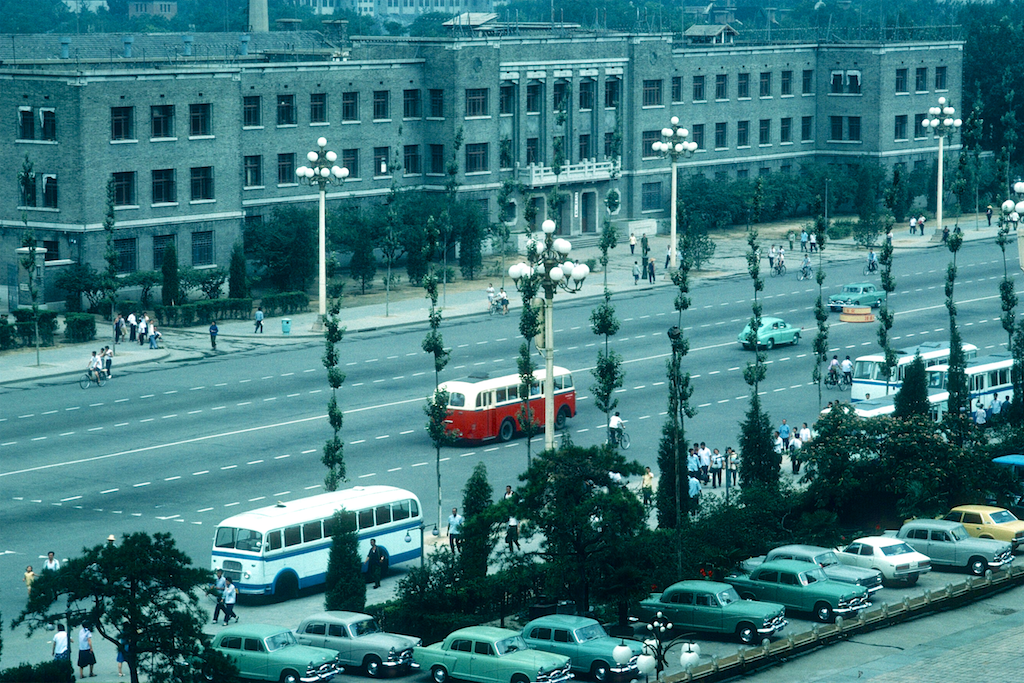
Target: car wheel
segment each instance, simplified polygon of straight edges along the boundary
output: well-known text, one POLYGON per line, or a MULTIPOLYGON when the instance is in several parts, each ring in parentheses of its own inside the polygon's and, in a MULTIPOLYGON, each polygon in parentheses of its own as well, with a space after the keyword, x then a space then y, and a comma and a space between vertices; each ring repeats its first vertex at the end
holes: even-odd
POLYGON ((793 338, 792 345, 796 345, 799 343, 800 339, 800 334, 796 333, 793 338))
POLYGON ((769 338, 765 344, 766 348, 766 349, 770 350, 774 348, 775 342, 774 338, 769 338))
POLYGON ((449 675, 446 669, 442 666, 435 666, 431 668, 431 677, 434 683, 448 683, 449 675))
POLYGON ((817 620, 823 623, 828 623, 832 621, 833 615, 832 607, 827 602, 820 602, 815 605, 814 611, 814 615, 817 620))
POLYGON ((919 577, 916 575, 906 580, 906 585, 909 587, 915 586, 917 584, 918 580, 919 577))
POLYGON ((555 427, 558 431, 564 429, 568 418, 569 418, 570 409, 566 406, 562 406, 557 413, 555 423, 555 427))
POLYGON ((371 677, 375 677, 379 676, 382 662, 381 658, 375 655, 368 655, 365 659, 363 664, 366 674, 371 677))
POLYGON ((860 306, 861 304, 862 303, 858 300, 856 301, 854 301, 853 304, 855 306, 860 306))
POLYGON ((286 670, 282 672, 280 679, 279 679, 281 683, 299 683, 299 674, 292 670, 286 670))
POLYGON ((755 628, 752 624, 744 622, 739 624, 736 631, 737 638, 741 644, 748 645, 754 642, 757 632, 755 628))
POLYGON ((511 677, 510 683, 530 683, 530 679, 526 676, 522 674, 516 674, 511 677))
POLYGON ((609 669, 608 664, 599 660, 593 663, 591 670, 591 675, 594 680, 603 683, 608 679, 609 669))
POLYGON ((514 436, 515 430, 515 422, 510 418, 506 418, 502 423, 499 429, 498 439, 502 442, 507 442, 514 436))
POLYGON ((980 576, 984 575, 987 568, 987 563, 982 557, 972 557, 968 564, 968 567, 971 573, 976 576, 980 576))

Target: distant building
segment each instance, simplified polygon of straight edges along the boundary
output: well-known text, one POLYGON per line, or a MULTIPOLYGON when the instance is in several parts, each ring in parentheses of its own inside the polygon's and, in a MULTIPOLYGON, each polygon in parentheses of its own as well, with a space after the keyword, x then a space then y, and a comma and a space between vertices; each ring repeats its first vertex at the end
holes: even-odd
POLYGON ((144 15, 159 16, 169 19, 174 18, 177 14, 177 2, 173 0, 166 0, 155 2, 141 2, 134 0, 130 0, 128 4, 128 16, 131 18, 144 15))
POLYGON ((523 232, 525 206, 535 205, 538 223, 551 215, 545 197, 556 181, 568 198, 559 217, 561 235, 597 235, 610 191, 621 194, 621 206, 612 218, 627 229, 640 220, 667 230, 670 164, 652 149, 671 116, 678 116, 699 148, 683 165, 686 173, 732 180, 770 173, 797 173, 806 162, 845 164, 867 159, 913 167, 934 161, 938 144, 920 123, 940 95, 961 103, 962 42, 931 35, 904 42, 744 42, 741 31, 731 44, 695 44, 677 34, 634 34, 477 23, 471 31, 455 30, 449 38, 328 37, 316 32, 153 34, 111 34, 0 36, 0 116, 11 123, 0 132, 0 255, 0 310, 17 294, 15 250, 21 245, 25 219, 47 251, 47 278, 75 261, 103 269, 105 186, 114 178, 119 271, 159 269, 165 248, 174 243, 182 266, 225 266, 246 222, 263 220, 279 205, 316 205, 315 189, 296 183, 294 171, 321 135, 351 174, 342 187, 330 189, 329 201, 379 202, 393 185, 441 193, 455 135, 461 129, 465 142, 458 156, 460 196, 479 202, 496 221, 495 195, 507 177, 519 183, 513 222, 523 232), (565 162, 557 178, 553 169, 556 143, 564 150, 565 162), (400 177, 394 180, 386 162, 396 156, 403 161, 400 177), (20 175, 26 156, 34 170, 20 175))

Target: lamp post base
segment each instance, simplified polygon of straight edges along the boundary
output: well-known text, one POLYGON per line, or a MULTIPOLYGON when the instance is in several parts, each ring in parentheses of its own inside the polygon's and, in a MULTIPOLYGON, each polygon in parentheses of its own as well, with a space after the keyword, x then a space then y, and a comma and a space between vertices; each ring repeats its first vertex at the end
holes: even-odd
POLYGON ((312 324, 310 330, 316 333, 322 333, 324 329, 324 323, 323 316, 317 315, 312 324))

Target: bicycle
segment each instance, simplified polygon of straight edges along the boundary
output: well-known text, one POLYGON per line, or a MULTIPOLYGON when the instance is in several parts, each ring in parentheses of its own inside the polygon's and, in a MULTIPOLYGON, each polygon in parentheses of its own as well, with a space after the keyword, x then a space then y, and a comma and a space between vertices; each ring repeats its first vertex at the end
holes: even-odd
POLYGON ((800 281, 807 280, 811 278, 812 272, 810 267, 802 267, 798 274, 798 280, 800 281))
POLYGON ((787 271, 785 264, 777 264, 772 267, 769 274, 773 277, 778 276, 780 277, 785 275, 787 271))
POLYGON ((502 305, 499 299, 495 298, 490 301, 488 309, 489 315, 493 315, 502 312, 502 305))
POLYGON ((852 380, 844 373, 827 373, 824 382, 826 389, 830 390, 835 389, 842 391, 849 390, 852 385, 852 380))
POLYGON ((863 269, 863 275, 867 276, 875 273, 878 271, 878 267, 877 263, 873 264, 869 264, 865 265, 863 269))
POLYGON ((104 383, 104 378, 102 372, 86 372, 79 378, 79 385, 83 390, 88 389, 91 384, 95 384, 98 386, 102 387, 104 383))
POLYGON ((624 428, 619 428, 617 437, 615 430, 609 429, 608 439, 606 443, 608 445, 621 447, 624 450, 628 450, 630 446, 630 439, 624 428))

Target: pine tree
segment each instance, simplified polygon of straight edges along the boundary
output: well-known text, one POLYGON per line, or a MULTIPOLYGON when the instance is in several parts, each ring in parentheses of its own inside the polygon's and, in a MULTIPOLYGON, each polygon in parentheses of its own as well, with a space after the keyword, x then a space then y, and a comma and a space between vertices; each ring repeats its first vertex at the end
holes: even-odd
POLYGON ((930 413, 930 403, 928 397, 927 374, 924 362, 918 353, 905 370, 902 386, 894 396, 894 417, 906 419, 912 416, 928 417, 930 413))
POLYGON ((239 299, 247 297, 246 270, 246 260, 242 242, 238 240, 233 247, 230 262, 228 284, 229 292, 228 297, 234 299, 239 299))
POLYGON ((178 304, 180 297, 180 284, 177 255, 175 247, 172 242, 165 247, 162 266, 162 290, 161 295, 163 306, 172 306, 178 304))
POLYGON ((493 490, 488 480, 486 466, 481 461, 475 467, 463 490, 462 511, 465 521, 462 534, 461 550, 459 555, 464 575, 468 578, 481 578, 487 575, 488 559, 495 544, 494 534, 495 518, 492 508, 493 490))
POLYGON ((365 606, 366 596, 366 581, 362 571, 363 558, 358 548, 358 535, 353 514, 340 511, 333 516, 333 527, 332 542, 325 581, 324 610, 338 610, 362 612, 365 606))
POLYGON ((347 375, 339 369, 340 355, 336 345, 343 339, 344 329, 340 324, 340 300, 335 299, 330 302, 330 307, 324 321, 325 352, 322 361, 327 371, 328 384, 331 388, 331 397, 328 403, 328 419, 334 435, 324 444, 322 462, 328 469, 324 482, 326 491, 336 491, 341 483, 347 480, 343 450, 343 444, 339 436, 343 423, 343 414, 338 405, 337 394, 347 375))

